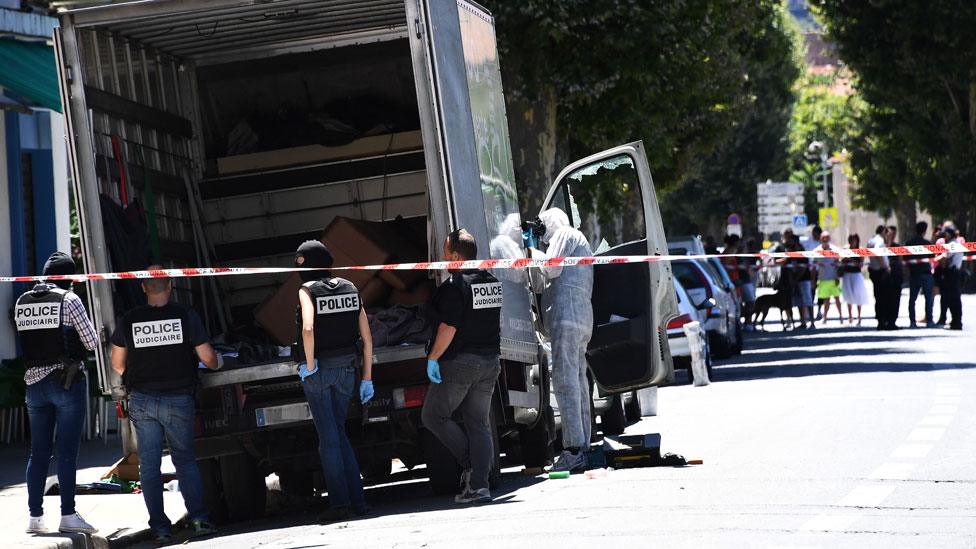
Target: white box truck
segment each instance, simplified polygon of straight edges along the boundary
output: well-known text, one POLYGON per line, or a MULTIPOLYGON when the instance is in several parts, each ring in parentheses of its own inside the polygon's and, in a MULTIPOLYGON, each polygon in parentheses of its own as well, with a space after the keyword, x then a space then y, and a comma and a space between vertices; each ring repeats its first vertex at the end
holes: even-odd
MULTIPOLYGON (((151 238, 167 266, 288 266, 298 243, 317 236, 337 217, 414 227, 398 231, 433 261, 449 231, 463 226, 476 236, 483 256, 512 257, 524 254, 493 17, 483 8, 465 0, 145 0, 101 3, 62 11, 55 41, 85 265, 90 273, 145 267, 126 264, 129 234, 112 225, 121 197, 136 198, 151 218, 151 238)), ((284 490, 309 493, 318 464, 316 438, 291 357, 284 356, 201 375, 196 446, 213 515, 244 520, 264 509, 264 475, 277 472, 284 490)), ((677 312, 666 262, 595 267, 595 329, 587 358, 599 394, 614 395, 665 382, 674 376, 664 327, 677 312)), ((557 178, 546 204, 564 208, 602 254, 664 254, 667 246, 642 144, 634 142, 576 162, 557 178), (601 222, 592 184, 612 176, 625 192, 628 224, 601 222)), ((376 397, 366 407, 352 406, 348 428, 368 480, 389 477, 393 457, 410 467, 426 462, 433 488, 444 493, 457 487, 457 467, 423 428, 418 416, 427 387, 422 343, 375 348, 376 397)), ((493 405, 498 453, 538 466, 548 458, 554 436, 543 328, 524 271, 497 272, 504 283, 502 370, 493 405)), ((253 329, 254 309, 284 282, 284 277, 256 275, 217 279, 177 279, 176 298, 204 312, 211 332, 253 329)), ((122 399, 124 392, 108 362, 107 340, 137 281, 97 282, 88 284, 89 304, 103 345, 96 354, 102 393, 122 399)))

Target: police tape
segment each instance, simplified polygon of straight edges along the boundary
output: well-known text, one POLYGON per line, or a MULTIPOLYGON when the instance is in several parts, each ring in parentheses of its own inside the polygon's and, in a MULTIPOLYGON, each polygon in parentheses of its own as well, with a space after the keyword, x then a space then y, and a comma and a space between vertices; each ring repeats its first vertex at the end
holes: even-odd
MULTIPOLYGON (((330 271, 388 270, 422 270, 429 271, 482 269, 480 270, 609 265, 718 258, 825 259, 832 259, 911 256, 934 256, 950 253, 965 253, 976 252, 976 242, 915 246, 903 246, 883 248, 870 248, 749 253, 698 255, 638 255, 616 256, 562 257, 540 259, 520 258, 422 262, 332 267, 330 271)), ((300 267, 193 267, 101 273, 85 273, 66 275, 0 276, 0 282, 62 281, 134 280, 161 278, 191 278, 200 277, 289 273, 307 271, 326 270, 300 267)))

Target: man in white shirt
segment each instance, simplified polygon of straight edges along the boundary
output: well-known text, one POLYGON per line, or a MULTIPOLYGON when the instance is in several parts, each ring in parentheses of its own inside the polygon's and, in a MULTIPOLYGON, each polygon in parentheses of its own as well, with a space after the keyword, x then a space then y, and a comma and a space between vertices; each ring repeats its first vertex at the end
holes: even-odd
MULTIPOLYGON (((951 315, 951 321, 945 328, 951 330, 961 330, 961 273, 963 256, 961 252, 946 253, 943 262, 942 299, 946 304, 951 315)), ((956 229, 948 224, 944 229, 946 246, 958 241, 956 229)))
MULTIPOLYGON (((885 290, 887 288, 890 271, 889 263, 887 257, 870 257, 868 264, 869 277, 872 283, 873 291, 875 302, 876 317, 878 320, 878 330, 885 329, 884 322, 887 317, 886 312, 889 304, 885 290)), ((867 243, 867 248, 879 248, 884 247, 884 235, 886 228, 884 225, 879 225, 876 229, 876 233, 867 243)))

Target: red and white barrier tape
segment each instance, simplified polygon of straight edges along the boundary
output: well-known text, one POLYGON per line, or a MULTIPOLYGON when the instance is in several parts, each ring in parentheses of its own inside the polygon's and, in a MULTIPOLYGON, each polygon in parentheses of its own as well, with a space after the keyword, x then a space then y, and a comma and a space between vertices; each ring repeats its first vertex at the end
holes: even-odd
MULTIPOLYGON (((330 271, 365 270, 423 270, 520 269, 532 267, 562 267, 638 263, 695 259, 741 257, 750 258, 837 259, 863 257, 930 256, 947 253, 961 253, 976 252, 976 242, 937 245, 827 250, 818 249, 809 251, 705 255, 606 256, 592 257, 557 257, 545 259, 530 259, 526 258, 423 262, 357 266, 333 267, 330 271)), ((120 280, 166 278, 188 278, 195 277, 285 273, 317 270, 297 267, 197 267, 103 273, 65 275, 1 276, 0 282, 25 282, 51 280, 71 280, 77 282, 92 280, 120 280)))

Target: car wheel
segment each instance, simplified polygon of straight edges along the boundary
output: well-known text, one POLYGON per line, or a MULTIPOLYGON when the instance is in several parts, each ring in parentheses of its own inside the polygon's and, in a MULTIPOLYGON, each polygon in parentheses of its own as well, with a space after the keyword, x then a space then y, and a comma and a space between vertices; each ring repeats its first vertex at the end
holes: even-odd
POLYGON ((733 355, 741 355, 743 348, 743 327, 741 321, 736 322, 735 337, 731 350, 733 355))
POLYGON ((547 406, 542 412, 543 416, 539 418, 532 428, 520 427, 519 432, 519 438, 522 460, 525 467, 543 467, 551 463, 553 452, 550 435, 554 432, 553 408, 547 406))
POLYGON ((631 393, 630 402, 625 404, 624 408, 626 421, 629 423, 640 421, 642 416, 639 397, 636 391, 631 393))
POLYGON ((714 332, 710 332, 708 335, 709 343, 711 350, 711 354, 713 358, 722 359, 728 358, 732 356, 731 347, 729 344, 728 339, 714 332))
POLYGON ((618 435, 624 432, 626 425, 626 419, 625 412, 623 407, 621 395, 612 395, 609 409, 601 415, 601 424, 603 435, 618 435))
POLYGON ((430 485, 434 493, 439 495, 458 494, 460 478, 460 468, 452 454, 431 431, 424 431, 423 438, 424 452, 430 485))

